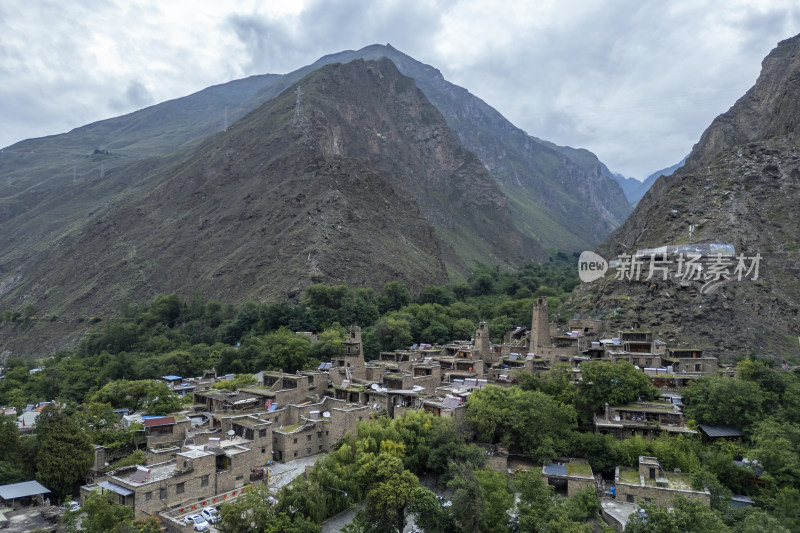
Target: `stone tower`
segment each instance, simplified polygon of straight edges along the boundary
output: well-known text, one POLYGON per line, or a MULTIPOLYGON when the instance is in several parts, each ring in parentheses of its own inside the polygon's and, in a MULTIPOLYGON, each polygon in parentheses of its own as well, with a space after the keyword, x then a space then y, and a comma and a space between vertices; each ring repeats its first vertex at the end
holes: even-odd
POLYGON ((480 359, 487 361, 490 356, 490 342, 488 326, 485 322, 481 322, 475 333, 475 341, 474 343, 477 354, 480 359))
POLYGON ((533 307, 531 332, 529 352, 538 353, 540 347, 551 346, 547 299, 546 297, 539 296, 533 307))

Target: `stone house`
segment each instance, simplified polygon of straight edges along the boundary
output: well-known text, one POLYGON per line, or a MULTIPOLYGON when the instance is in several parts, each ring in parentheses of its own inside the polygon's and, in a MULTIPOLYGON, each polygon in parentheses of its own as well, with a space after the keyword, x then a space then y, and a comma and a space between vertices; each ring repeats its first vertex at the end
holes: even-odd
POLYGON ((660 505, 669 506, 676 495, 680 494, 686 497, 701 500, 705 505, 710 505, 710 494, 708 490, 699 491, 692 489, 689 475, 677 471, 669 474, 663 471, 656 457, 640 456, 638 470, 629 468, 617 467, 615 475, 616 499, 627 503, 636 504, 648 502, 654 502, 660 505))
POLYGON ((651 402, 639 402, 623 406, 610 406, 606 404, 604 413, 600 415, 594 414, 594 423, 595 429, 598 433, 609 434, 621 440, 637 435, 647 440, 653 440, 664 432, 669 435, 688 434, 698 434, 695 430, 688 428, 686 418, 679 406, 667 401, 653 401, 651 402))

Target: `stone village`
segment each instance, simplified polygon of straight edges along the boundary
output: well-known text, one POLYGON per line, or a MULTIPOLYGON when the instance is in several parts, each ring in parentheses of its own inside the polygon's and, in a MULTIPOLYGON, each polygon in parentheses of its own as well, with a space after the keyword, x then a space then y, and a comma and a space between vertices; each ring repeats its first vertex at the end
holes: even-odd
MULTIPOLYGON (((660 434, 696 434, 683 415, 679 389, 690 381, 709 374, 733 375, 733 370, 719 365, 717 358, 704 356, 701 349, 671 348, 645 331, 622 331, 605 338, 605 323, 595 320, 571 320, 565 332, 548 321, 547 298, 539 297, 533 307, 531 327, 508 331, 502 344, 491 344, 486 323, 480 323, 473 339, 440 346, 419 345, 410 349, 380 353, 378 360, 364 361, 360 327, 352 326, 339 357, 312 370, 290 374, 264 371, 256 374, 257 384, 234 391, 212 389, 212 384, 232 376, 218 377, 213 369, 196 378, 162 377, 178 395, 193 395, 193 405, 169 416, 143 416, 137 413, 122 413, 122 424, 142 424, 142 446, 147 452, 146 464, 107 471, 106 449, 95 446, 95 463, 81 491, 82 502, 91 491, 110 491, 139 518, 157 516, 169 531, 190 531, 181 518, 238 496, 254 482, 278 483, 283 476, 302 474, 302 467, 290 468, 293 462, 325 453, 360 422, 374 416, 401 417, 405 411, 422 409, 438 417, 462 418, 470 392, 488 385, 509 386, 519 372, 545 372, 558 363, 570 365, 573 383, 580 382, 582 361, 627 361, 649 376, 650 381, 662 391, 660 400, 622 405, 606 405, 604 413, 594 416, 594 430, 622 439, 635 435, 652 440, 660 434)), ((638 470, 618 467, 613 482, 616 499, 604 498, 604 518, 619 529, 638 503, 651 500, 666 504, 678 493, 709 503, 710 493, 691 490, 686 474, 663 471, 656 458, 641 456, 638 470)), ((609 497, 603 479, 594 475, 585 460, 568 460, 542 466, 542 476, 569 496, 587 485, 594 485, 609 497)), ((513 475, 507 452, 494 448, 487 464, 513 475)), ((735 429, 699 426, 704 438, 737 437, 735 429)))

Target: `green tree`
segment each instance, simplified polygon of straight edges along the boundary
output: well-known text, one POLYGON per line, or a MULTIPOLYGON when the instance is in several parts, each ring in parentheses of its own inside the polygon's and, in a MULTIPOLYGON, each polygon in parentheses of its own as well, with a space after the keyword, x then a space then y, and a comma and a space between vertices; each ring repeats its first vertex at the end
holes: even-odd
POLYGON ((625 361, 615 363, 599 361, 589 361, 581 364, 582 378, 579 388, 581 398, 590 408, 594 412, 600 412, 606 403, 613 405, 622 405, 633 401, 640 397, 652 398, 656 396, 657 390, 649 381, 647 376, 631 364, 625 361))
POLYGON ((536 460, 547 460, 568 449, 571 431, 576 427, 576 412, 572 406, 561 404, 548 395, 538 391, 524 391, 518 387, 505 388, 490 385, 472 393, 467 402, 467 418, 477 431, 479 439, 485 442, 500 443, 530 456, 536 460))
POLYGON ((72 418, 57 408, 48 405, 41 413, 37 419, 36 431, 40 444, 36 459, 37 479, 54 493, 58 499, 62 500, 72 493, 73 488, 80 478, 87 473, 93 462, 94 452, 88 437, 79 427, 72 418))
POLYGON ((81 528, 88 533, 103 533, 124 531, 124 525, 130 525, 134 517, 133 509, 119 504, 116 500, 116 496, 110 492, 101 493, 94 490, 87 498, 81 510, 85 515, 81 521, 81 528))
POLYGON ((371 487, 367 494, 364 508, 358 512, 354 520, 356 530, 365 533, 377 533, 402 532, 405 526, 405 511, 420 484, 417 477, 404 468, 401 459, 388 453, 381 453, 377 455, 370 454, 363 457, 359 464, 359 469, 356 475, 356 480, 371 487))
POLYGON ((409 347, 413 341, 411 331, 411 326, 409 320, 401 315, 390 315, 380 318, 375 324, 374 333, 383 351, 390 351, 409 347))
POLYGON ((223 504, 220 509, 222 519, 215 527, 222 533, 317 533, 322 529, 319 525, 309 520, 299 513, 288 514, 277 509, 266 485, 257 485, 237 499, 223 504))
POLYGON ((687 498, 678 494, 673 500, 673 507, 670 512, 666 508, 653 503, 646 503, 642 505, 640 511, 633 513, 629 519, 624 531, 628 533, 726 533, 730 530, 715 512, 699 500, 687 498))
POLYGON ((90 397, 90 401, 110 404, 115 408, 127 407, 133 412, 143 408, 154 412, 151 414, 166 414, 170 406, 177 405, 173 411, 180 408, 180 401, 176 403, 177 395, 170 390, 166 383, 153 380, 117 380, 108 383, 90 397))
MULTIPOLYGON (((756 382, 737 379, 713 378, 705 377, 691 383, 682 390, 684 409, 687 417, 703 424, 716 425, 730 425, 738 428, 748 433, 753 424, 764 418, 766 394, 756 382)), ((775 400, 773 396, 769 403, 775 400)))

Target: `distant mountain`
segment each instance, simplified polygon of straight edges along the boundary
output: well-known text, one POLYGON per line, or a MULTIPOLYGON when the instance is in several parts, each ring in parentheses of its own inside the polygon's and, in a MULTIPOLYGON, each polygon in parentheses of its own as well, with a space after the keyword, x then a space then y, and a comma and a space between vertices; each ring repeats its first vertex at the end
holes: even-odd
POLYGON ((685 156, 679 163, 653 173, 646 178, 643 182, 639 182, 638 185, 631 193, 628 197, 630 202, 634 206, 639 202, 644 195, 652 186, 659 177, 664 176, 671 176, 675 171, 683 166, 688 156, 685 156))
POLYGON ((618 173, 613 173, 608 171, 612 178, 619 184, 623 191, 627 200, 633 205, 637 202, 633 200, 636 193, 642 185, 644 183, 634 178, 626 177, 618 173))
POLYGON ((606 278, 581 287, 573 294, 572 304, 577 312, 606 316, 617 327, 637 326, 655 331, 656 336, 701 347, 718 356, 753 353, 797 360, 800 353, 797 334, 800 329, 800 213, 797 208, 800 202, 800 112, 800 40, 800 36, 781 42, 765 59, 757 82, 730 110, 713 121, 685 162, 672 176, 658 179, 623 225, 600 246, 598 251, 607 258, 646 248, 689 243, 691 226, 693 243, 731 243, 750 269, 757 254, 761 256, 757 280, 752 273, 739 282, 733 272, 739 262, 735 259, 727 272, 733 279, 710 283, 671 276, 665 281, 658 275, 643 283, 606 278))

